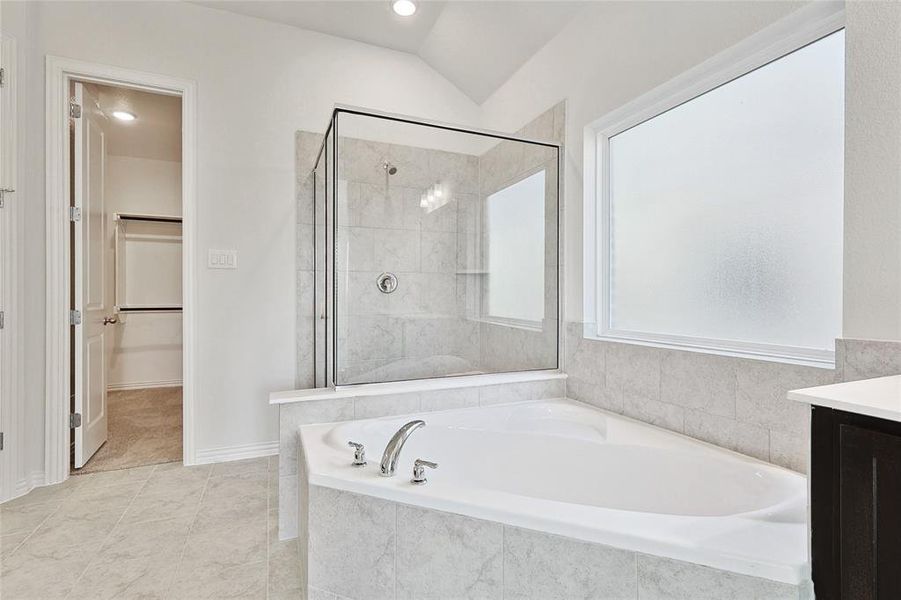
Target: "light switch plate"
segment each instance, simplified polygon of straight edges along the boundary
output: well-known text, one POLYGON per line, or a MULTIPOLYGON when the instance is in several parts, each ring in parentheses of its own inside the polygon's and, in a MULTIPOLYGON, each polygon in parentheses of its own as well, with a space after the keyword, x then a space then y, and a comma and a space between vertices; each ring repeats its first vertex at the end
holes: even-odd
POLYGON ((218 250, 210 249, 208 255, 208 269, 237 269, 237 254, 235 250, 218 250))

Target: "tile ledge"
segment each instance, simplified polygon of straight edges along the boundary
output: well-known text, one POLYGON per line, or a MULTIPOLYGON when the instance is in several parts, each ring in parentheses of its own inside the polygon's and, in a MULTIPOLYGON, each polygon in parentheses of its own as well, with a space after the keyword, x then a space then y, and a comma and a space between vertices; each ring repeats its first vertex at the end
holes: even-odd
POLYGON ((320 388, 272 392, 269 396, 269 404, 273 405, 333 399, 341 399, 392 394, 398 394, 518 383, 566 379, 568 375, 558 370, 537 371, 474 375, 393 382, 340 386, 333 388, 320 388))

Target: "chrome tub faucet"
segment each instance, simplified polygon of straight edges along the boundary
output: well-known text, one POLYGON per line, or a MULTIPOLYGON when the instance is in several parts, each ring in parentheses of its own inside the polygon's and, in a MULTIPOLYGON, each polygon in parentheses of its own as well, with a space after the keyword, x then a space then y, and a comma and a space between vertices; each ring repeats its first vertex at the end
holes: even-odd
POLYGON ((415 420, 409 422, 404 425, 395 433, 386 446, 380 465, 380 474, 386 477, 390 477, 395 474, 396 468, 400 453, 406 441, 413 432, 417 429, 426 426, 425 422, 421 420, 415 420))

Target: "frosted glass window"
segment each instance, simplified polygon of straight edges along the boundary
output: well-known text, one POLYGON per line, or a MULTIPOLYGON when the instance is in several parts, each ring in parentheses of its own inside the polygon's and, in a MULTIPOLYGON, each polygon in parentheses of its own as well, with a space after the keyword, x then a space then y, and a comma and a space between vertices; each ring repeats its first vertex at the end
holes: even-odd
POLYGON ((841 323, 844 90, 844 34, 841 30, 609 138, 608 164, 608 327, 611 332, 642 332, 656 335, 832 351, 841 323))
POLYGON ((488 276, 488 313, 492 317, 532 322, 541 322, 544 316, 545 171, 542 170, 491 195, 487 198, 489 255, 488 276))

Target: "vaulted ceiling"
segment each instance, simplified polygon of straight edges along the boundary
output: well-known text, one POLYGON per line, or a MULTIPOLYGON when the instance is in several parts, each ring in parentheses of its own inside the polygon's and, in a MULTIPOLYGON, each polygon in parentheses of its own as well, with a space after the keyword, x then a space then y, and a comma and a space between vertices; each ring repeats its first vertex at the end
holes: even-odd
POLYGON ((244 15, 281 23, 413 54, 420 57, 480 105, 522 65, 572 20, 586 3, 582 1, 460 0, 419 1, 417 11, 411 18, 394 15, 388 0, 310 1, 293 2, 262 0, 202 0, 195 3, 244 15))

